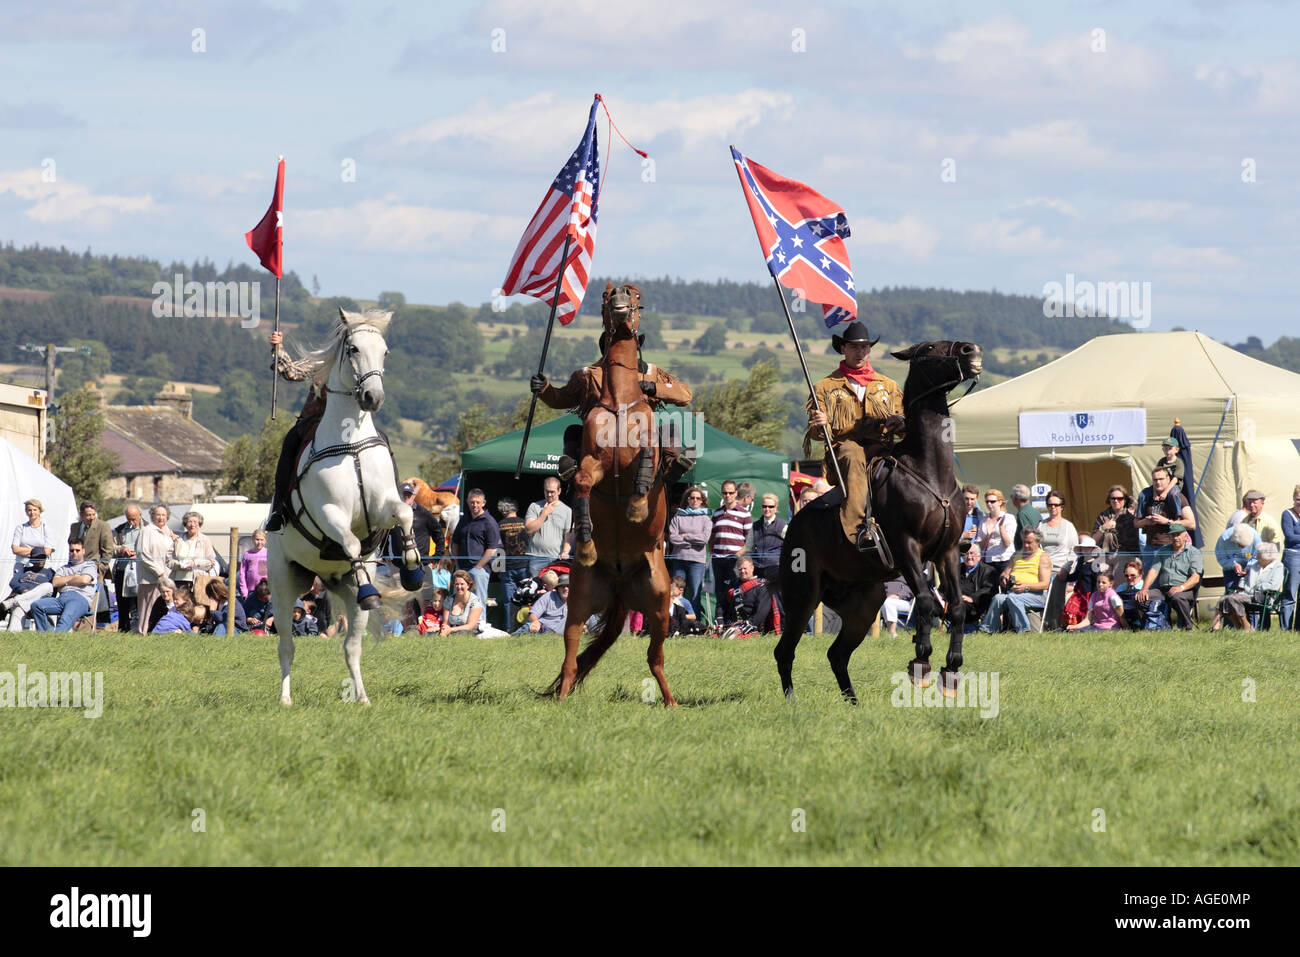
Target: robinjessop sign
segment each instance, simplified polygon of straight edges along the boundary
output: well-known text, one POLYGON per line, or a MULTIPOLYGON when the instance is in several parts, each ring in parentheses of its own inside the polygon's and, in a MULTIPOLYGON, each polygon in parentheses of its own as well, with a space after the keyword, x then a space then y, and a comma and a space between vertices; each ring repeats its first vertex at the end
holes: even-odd
POLYGON ((1021 448, 1146 445, 1146 425, 1145 408, 1073 412, 1023 412, 1019 414, 1019 443, 1021 448))

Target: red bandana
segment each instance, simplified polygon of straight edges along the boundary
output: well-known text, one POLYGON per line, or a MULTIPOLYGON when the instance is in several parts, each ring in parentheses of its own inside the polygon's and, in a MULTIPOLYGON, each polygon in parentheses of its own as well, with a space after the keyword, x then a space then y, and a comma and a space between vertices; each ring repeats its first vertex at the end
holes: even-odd
POLYGON ((868 360, 861 369, 850 369, 844 360, 842 360, 839 367, 839 371, 847 378, 864 387, 868 385, 875 373, 868 360))

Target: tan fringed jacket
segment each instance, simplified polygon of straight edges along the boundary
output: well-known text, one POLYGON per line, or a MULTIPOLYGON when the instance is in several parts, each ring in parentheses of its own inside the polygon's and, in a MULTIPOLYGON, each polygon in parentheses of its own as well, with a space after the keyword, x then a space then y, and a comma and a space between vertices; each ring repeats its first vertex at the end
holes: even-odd
MULTIPOLYGON (((856 441, 865 448, 884 441, 883 422, 889 416, 903 414, 903 392, 896 382, 889 377, 876 373, 867 386, 864 398, 859 401, 849 380, 839 368, 814 384, 814 393, 826 415, 833 442, 837 445, 844 440, 856 441)), ((810 427, 805 434, 803 446, 805 456, 811 455, 811 442, 825 440, 821 427, 810 427)), ((815 408, 811 398, 805 406, 811 415, 815 408)))

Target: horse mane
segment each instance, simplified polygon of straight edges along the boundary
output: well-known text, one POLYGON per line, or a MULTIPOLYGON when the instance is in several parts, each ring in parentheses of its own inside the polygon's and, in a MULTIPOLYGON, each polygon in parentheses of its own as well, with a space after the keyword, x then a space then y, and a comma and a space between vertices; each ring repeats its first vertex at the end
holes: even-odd
POLYGON ((393 314, 390 310, 368 309, 361 313, 350 313, 340 309, 340 314, 323 345, 319 348, 310 350, 299 347, 299 361, 317 386, 324 386, 348 332, 363 326, 373 327, 384 337, 393 314))

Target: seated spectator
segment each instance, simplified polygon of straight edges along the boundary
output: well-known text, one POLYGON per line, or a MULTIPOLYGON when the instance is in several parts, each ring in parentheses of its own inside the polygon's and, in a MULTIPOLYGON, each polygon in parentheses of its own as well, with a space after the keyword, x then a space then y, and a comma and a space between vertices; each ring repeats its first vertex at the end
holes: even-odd
POLYGON ((1113 587, 1113 576, 1108 572, 1104 571, 1097 574, 1095 590, 1090 594, 1084 617, 1080 622, 1068 625, 1066 631, 1072 632, 1088 630, 1098 630, 1109 631, 1122 628, 1124 605, 1123 601, 1113 587))
POLYGON ((748 556, 742 556, 735 564, 738 582, 730 591, 727 604, 733 611, 733 620, 720 636, 731 639, 744 639, 757 634, 780 630, 780 615, 779 610, 764 580, 756 577, 753 560, 748 556))
POLYGON ((1000 630, 1003 611, 1008 612, 1012 626, 1017 633, 1028 632, 1030 627, 1027 611, 1045 608, 1046 594, 1052 577, 1052 564, 1049 555, 1039 547, 1037 529, 1029 528, 1023 531, 1024 546, 1013 562, 1011 568, 1001 575, 1001 586, 1005 590, 993 597, 988 610, 979 627, 980 632, 989 633, 1000 630))
POLYGON ((1148 629, 1169 628, 1165 607, 1166 603, 1173 608, 1183 629, 1190 630, 1194 627, 1194 589, 1200 582, 1204 570, 1199 550, 1189 547, 1190 536, 1186 527, 1180 523, 1173 523, 1167 527, 1173 542, 1157 550, 1152 563, 1146 573, 1142 590, 1135 596, 1136 604, 1144 610, 1145 620, 1144 627, 1148 629))
POLYGON ((443 621, 445 617, 445 602, 448 595, 447 589, 437 588, 430 599, 426 604, 417 624, 418 634, 423 635, 430 634, 440 635, 443 621))
POLYGON ((1259 533, 1260 538, 1264 542, 1282 543, 1283 535, 1276 519, 1264 512, 1265 498, 1264 494, 1256 490, 1249 490, 1245 497, 1245 503, 1248 514, 1240 522, 1249 526, 1259 533))
POLYGON ((962 570, 961 586, 962 600, 965 604, 965 630, 972 630, 976 628, 981 618, 987 613, 988 607, 998 590, 998 574, 992 566, 981 561, 980 547, 971 542, 969 545, 958 545, 962 552, 962 570))
POLYGON ((263 578, 256 584, 253 594, 245 604, 246 620, 251 631, 257 631, 272 632, 274 618, 270 586, 267 580, 263 578))
POLYGON ((1226 593, 1217 604, 1212 626, 1213 631, 1220 630, 1225 617, 1238 628, 1247 631, 1255 630, 1248 614, 1247 604, 1263 604, 1267 598, 1280 592, 1283 586, 1284 566, 1278 561, 1279 551, 1277 543, 1265 542, 1260 545, 1257 559, 1251 562, 1237 592, 1226 593))
POLYGON ((979 546, 983 561, 993 567, 1000 576, 1011 567, 1017 546, 1015 543, 1019 537, 1016 517, 1004 511, 1005 497, 1001 491, 995 488, 985 493, 985 501, 988 511, 987 517, 983 520, 974 541, 979 546))
POLYGON ((294 602, 292 632, 294 636, 320 635, 318 620, 311 614, 302 598, 294 602))
POLYGON ((312 587, 307 592, 300 596, 307 605, 310 613, 316 618, 321 636, 334 637, 340 629, 346 632, 346 621, 343 615, 334 616, 329 595, 319 576, 314 576, 312 587))
POLYGON ((1050 555, 1054 572, 1060 572, 1067 568, 1075 558, 1074 548, 1079 542, 1079 537, 1075 526, 1063 516, 1064 498, 1060 492, 1053 490, 1046 496, 1046 505, 1048 509, 1048 517, 1039 523, 1038 528, 1040 546, 1050 555))
POLYGON ((1144 623, 1144 615, 1136 602, 1136 596, 1142 587, 1143 569, 1140 559, 1134 558, 1127 562, 1122 571, 1122 580, 1115 588, 1123 604, 1123 627, 1132 630, 1140 630, 1144 623))
POLYGON ((163 616, 150 632, 154 634, 179 633, 190 634, 197 630, 196 624, 204 619, 199 609, 202 606, 196 606, 191 602, 182 600, 163 616))
POLYGON ((1121 567, 1130 559, 1140 555, 1141 546, 1139 532, 1134 522, 1135 508, 1132 498, 1123 486, 1115 485, 1108 490, 1106 509, 1099 513, 1094 523, 1091 536, 1101 550, 1103 559, 1114 569, 1121 567))
POLYGON ((1096 587, 1097 576, 1103 571, 1109 570, 1109 566, 1101 561, 1101 551, 1090 536, 1084 536, 1074 548, 1074 559, 1066 580, 1071 590, 1061 614, 1061 625, 1068 627, 1081 621, 1087 616, 1090 598, 1096 587))
MULTIPOLYGON (((227 585, 218 578, 209 581, 205 587, 205 594, 214 604, 213 612, 205 620, 203 630, 214 635, 226 635, 228 614, 231 603, 227 585)), ((248 632, 248 626, 244 609, 239 599, 233 599, 235 633, 248 632)))
POLYGON ((14 574, 10 581, 10 594, 0 605, 0 618, 8 617, 7 630, 14 632, 21 631, 23 619, 30 611, 32 604, 41 599, 53 595, 55 589, 52 583, 56 570, 46 567, 46 550, 41 546, 32 546, 25 565, 20 561, 15 561, 14 574))
POLYGON ((900 615, 907 615, 912 609, 915 597, 903 576, 899 576, 884 583, 886 595, 880 609, 880 618, 887 626, 890 637, 896 637, 900 615))
MULTIPOLYGON (((464 634, 481 638, 503 637, 509 634, 487 624, 483 603, 474 590, 474 581, 467 570, 458 568, 452 576, 451 604, 447 609, 447 615, 442 627, 441 633, 444 637, 451 634, 464 634)), ((480 502, 480 516, 482 511, 480 502)))
POLYGON ((1225 594, 1236 590, 1238 582, 1245 577, 1247 567, 1255 558, 1262 543, 1259 533, 1243 522, 1222 532, 1214 547, 1215 557, 1223 572, 1225 594))
POLYGON ((685 596, 686 578, 680 574, 673 577, 670 584, 671 596, 670 603, 669 636, 703 634, 705 629, 694 608, 685 596))
POLYGON ((546 591, 531 607, 527 622, 518 633, 548 633, 563 635, 567 618, 568 609, 567 602, 570 590, 569 577, 565 575, 558 575, 554 589, 546 591))
POLYGON ((95 588, 98 572, 97 564, 85 556, 84 544, 78 539, 69 540, 69 564, 57 571, 51 581, 55 594, 40 598, 31 604, 31 612, 38 631, 70 632, 78 620, 83 616, 90 613, 96 598, 95 588), (58 616, 57 627, 50 621, 50 616, 58 616))

